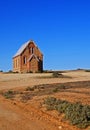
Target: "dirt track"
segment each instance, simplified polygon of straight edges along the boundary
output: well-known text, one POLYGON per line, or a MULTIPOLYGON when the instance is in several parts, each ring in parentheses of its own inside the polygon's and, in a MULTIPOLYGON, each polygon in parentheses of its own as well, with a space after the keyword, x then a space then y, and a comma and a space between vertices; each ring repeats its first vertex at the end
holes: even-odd
MULTIPOLYGON (((33 97, 33 99, 28 102, 24 103, 20 102, 20 100, 18 100, 18 98, 14 100, 8 99, 3 98, 5 97, 0 96, 0 130, 60 130, 58 129, 65 130, 81 130, 77 128, 69 125, 68 123, 60 121, 61 117, 58 120, 58 114, 55 112, 54 111, 50 113, 43 109, 46 109, 40 106, 40 102, 42 102, 44 97, 48 96, 47 95, 43 95, 41 96, 37 96, 33 97)), ((72 77, 73 78, 47 78, 52 75, 50 74, 8 74, 0 74, 0 90, 14 89, 16 90, 21 89, 25 89, 26 87, 40 84, 44 84, 61 83, 69 82, 82 81, 90 81, 90 73, 88 72, 79 71, 77 72, 73 72, 63 73, 64 75, 72 77)), ((86 88, 87 89, 82 88, 82 89, 73 88, 70 89, 71 92, 56 93, 54 94, 53 95, 59 98, 66 99, 70 101, 77 101, 79 100, 85 102, 90 103, 90 99, 89 95, 84 95, 86 94, 82 92, 89 92, 90 90, 86 88), (79 93, 75 93, 77 92, 77 89, 79 93)))
POLYGON ((17 105, 13 105, 13 103, 11 102, 7 102, 2 99, 2 102, 0 99, 0 130, 57 130, 55 126, 56 125, 53 125, 50 121, 44 120, 43 119, 40 115, 39 116, 37 115, 38 113, 35 114, 35 110, 31 108, 28 109, 31 109, 29 113, 27 109, 25 109, 25 106, 19 104, 17 105), (41 117, 42 119, 40 119, 41 117))

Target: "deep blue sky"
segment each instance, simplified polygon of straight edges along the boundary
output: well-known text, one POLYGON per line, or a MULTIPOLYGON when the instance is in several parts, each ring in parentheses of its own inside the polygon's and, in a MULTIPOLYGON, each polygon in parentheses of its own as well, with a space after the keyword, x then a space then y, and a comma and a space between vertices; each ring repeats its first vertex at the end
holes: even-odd
POLYGON ((44 55, 44 69, 61 70, 71 69, 84 68, 90 68, 90 0, 0 0, 0 70, 2 70, 7 71, 12 69, 12 57, 23 43, 31 39, 34 40, 43 53, 44 55))

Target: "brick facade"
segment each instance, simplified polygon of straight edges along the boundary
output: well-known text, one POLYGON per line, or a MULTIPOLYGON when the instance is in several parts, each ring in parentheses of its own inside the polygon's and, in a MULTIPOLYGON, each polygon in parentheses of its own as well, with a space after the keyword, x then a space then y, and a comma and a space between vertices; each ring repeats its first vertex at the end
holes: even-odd
POLYGON ((33 41, 29 41, 27 42, 21 46, 21 47, 18 51, 13 58, 13 72, 25 73, 28 72, 34 72, 43 71, 43 55, 36 45, 33 41))

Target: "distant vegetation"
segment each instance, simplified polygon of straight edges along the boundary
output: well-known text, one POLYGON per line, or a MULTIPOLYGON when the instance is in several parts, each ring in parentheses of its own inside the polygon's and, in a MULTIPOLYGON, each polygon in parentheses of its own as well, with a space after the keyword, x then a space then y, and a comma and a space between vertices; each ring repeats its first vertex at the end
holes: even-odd
POLYGON ((52 77, 55 78, 72 78, 69 76, 63 75, 61 72, 55 71, 52 73, 52 77))
POLYGON ((7 91, 1 94, 6 98, 9 99, 15 98, 14 97, 18 92, 10 90, 7 91))
POLYGON ((56 72, 61 73, 66 73, 66 71, 60 70, 62 71, 58 70, 57 71, 49 70, 43 70, 44 73, 52 73, 56 72))
POLYGON ((69 122, 73 125, 76 125, 77 127, 82 128, 82 129, 87 127, 90 126, 90 106, 88 105, 83 105, 80 103, 79 102, 75 103, 71 103, 65 100, 63 100, 57 99, 53 97, 49 97, 44 100, 44 104, 46 105, 47 110, 56 110, 60 113, 64 113, 65 115, 65 119, 71 121, 69 122))
POLYGON ((53 72, 52 76, 56 78, 58 77, 62 77, 62 74, 58 72, 53 72))
POLYGON ((84 71, 86 72, 90 72, 90 69, 86 70, 84 71))
POLYGON ((0 72, 3 72, 3 70, 0 70, 0 72))

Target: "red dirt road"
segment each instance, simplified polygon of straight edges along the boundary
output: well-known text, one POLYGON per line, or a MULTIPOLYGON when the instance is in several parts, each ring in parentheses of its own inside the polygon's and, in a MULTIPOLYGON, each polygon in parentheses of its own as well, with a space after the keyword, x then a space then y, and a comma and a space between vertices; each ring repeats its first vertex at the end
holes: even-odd
POLYGON ((34 112, 37 112, 37 110, 35 110, 32 108, 31 107, 29 112, 26 108, 25 110, 25 106, 18 104, 18 107, 17 104, 13 104, 12 102, 8 102, 1 98, 0 99, 0 130, 58 130, 58 126, 57 126, 49 121, 50 120, 45 119, 42 117, 40 116, 42 115, 34 112))

